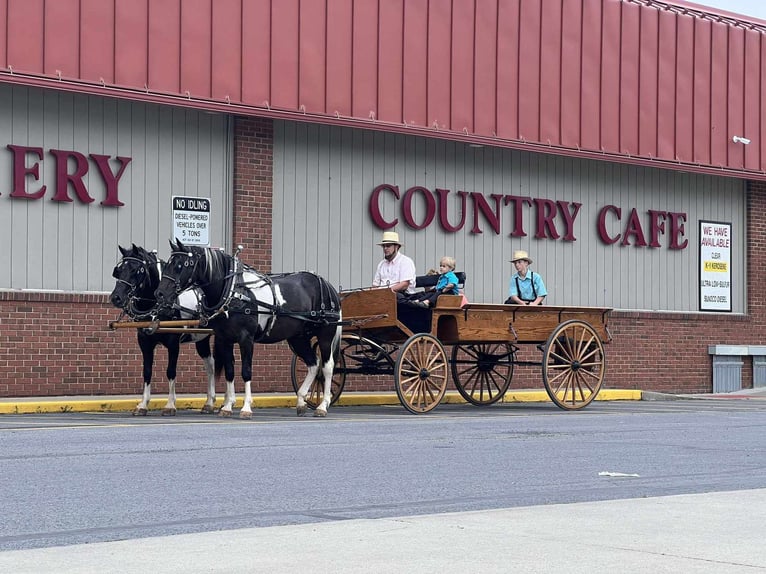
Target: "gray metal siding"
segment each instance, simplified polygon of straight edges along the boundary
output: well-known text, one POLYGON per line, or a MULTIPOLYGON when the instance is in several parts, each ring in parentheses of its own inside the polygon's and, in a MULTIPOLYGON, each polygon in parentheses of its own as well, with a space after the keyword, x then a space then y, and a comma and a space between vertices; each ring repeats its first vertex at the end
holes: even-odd
MULTIPOLYGON (((513 269, 509 261, 513 249, 526 249, 534 260, 532 269, 542 275, 549 290, 549 304, 601 306, 631 309, 695 312, 698 308, 698 219, 731 222, 733 237, 732 261, 733 311, 745 312, 745 183, 741 180, 493 148, 472 148, 458 142, 275 120, 273 265, 274 271, 315 270, 345 288, 368 286, 382 253, 376 244, 381 235, 368 214, 368 199, 374 187, 385 182, 399 187, 401 193, 413 185, 481 193, 489 200, 490 194, 511 194, 583 203, 575 224, 576 242, 534 238, 534 212, 526 208, 524 218, 525 238, 510 237, 512 214, 510 207, 503 208, 499 236, 484 221, 482 234, 471 234, 471 210, 463 230, 446 234, 435 222, 423 230, 410 229, 402 222, 399 207, 389 200, 383 204, 384 217, 401 219, 397 229, 404 242, 403 252, 414 258, 419 274, 437 266, 440 256, 453 255, 468 277, 466 294, 473 302, 503 302, 513 269), (690 243, 684 250, 668 250, 669 236, 661 237, 662 248, 604 245, 596 233, 597 210, 610 204, 623 208, 622 228, 632 207, 638 211, 648 240, 647 209, 687 213, 684 236, 690 243)), ((560 215, 555 219, 560 233, 564 226, 560 215)), ((423 213, 424 206, 416 206, 416 217, 423 213)))
POLYGON ((43 147, 39 182, 27 177, 28 192, 46 184, 48 189, 42 199, 30 200, 9 197, 12 187, 12 153, 6 149, 0 150, 0 258, 0 288, 74 291, 110 291, 113 286, 111 271, 119 254, 117 246, 135 242, 166 256, 172 232, 171 196, 179 195, 211 198, 210 242, 214 245, 230 247, 232 173, 232 132, 229 119, 224 115, 39 89, 0 84, 0 132, 3 136, 2 147, 8 144, 43 147), (121 207, 100 206, 106 191, 94 162, 89 159, 89 169, 83 180, 94 203, 81 203, 70 189, 71 203, 51 201, 55 185, 55 163, 49 149, 75 150, 86 156, 96 154, 132 157, 119 182, 119 198, 125 205, 121 207))

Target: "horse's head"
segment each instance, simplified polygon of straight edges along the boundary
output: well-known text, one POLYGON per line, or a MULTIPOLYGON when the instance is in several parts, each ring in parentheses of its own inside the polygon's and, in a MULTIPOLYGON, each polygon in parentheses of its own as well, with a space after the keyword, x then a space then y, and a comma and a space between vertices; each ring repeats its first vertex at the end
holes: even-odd
POLYGON ((116 307, 129 311, 129 307, 138 307, 149 308, 154 305, 153 292, 159 282, 159 274, 156 254, 148 252, 143 248, 132 244, 130 248, 119 247, 122 257, 111 274, 116 280, 115 286, 110 296, 111 303, 116 307))
POLYGON ((171 253, 170 257, 164 268, 162 277, 155 292, 158 307, 162 309, 173 305, 180 293, 199 282, 202 278, 199 274, 203 266, 201 263, 205 257, 205 250, 198 247, 184 245, 177 239, 175 244, 170 240, 171 253))

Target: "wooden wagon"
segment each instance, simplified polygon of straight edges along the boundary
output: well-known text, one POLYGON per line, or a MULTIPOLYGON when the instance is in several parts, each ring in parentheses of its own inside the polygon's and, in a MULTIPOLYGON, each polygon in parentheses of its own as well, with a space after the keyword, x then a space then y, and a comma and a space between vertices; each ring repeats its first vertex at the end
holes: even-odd
MULTIPOLYGON (((562 409, 580 409, 591 403, 597 396, 603 383, 605 371, 604 345, 611 339, 607 326, 609 308, 562 306, 528 306, 497 304, 468 304, 461 306, 464 298, 454 295, 440 295, 433 310, 398 304, 396 294, 389 290, 372 288, 341 292, 343 333, 332 381, 332 402, 338 401, 348 376, 393 375, 396 392, 403 406, 414 414, 428 412, 437 406, 445 394, 451 374, 455 386, 465 400, 479 406, 493 404, 502 398, 509 386, 516 366, 539 366, 542 370, 543 383, 551 400, 562 409), (522 345, 532 345, 541 355, 540 361, 520 361, 518 355, 522 345)), ((292 381, 296 391, 305 376, 305 367, 293 358, 292 381)), ((317 381, 311 391, 309 406, 319 405, 321 399, 322 384, 317 381)))

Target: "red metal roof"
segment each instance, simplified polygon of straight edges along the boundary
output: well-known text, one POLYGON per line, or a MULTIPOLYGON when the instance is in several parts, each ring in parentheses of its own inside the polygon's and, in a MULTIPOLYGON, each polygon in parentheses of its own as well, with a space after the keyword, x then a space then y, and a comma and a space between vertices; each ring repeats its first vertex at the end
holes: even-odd
POLYGON ((766 179, 766 24, 680 2, 641 0, 296 0, 0 0, 0 81, 222 110, 234 113, 300 119, 461 139, 480 143, 760 179, 766 179), (749 146, 731 141, 734 134, 751 140, 749 146))

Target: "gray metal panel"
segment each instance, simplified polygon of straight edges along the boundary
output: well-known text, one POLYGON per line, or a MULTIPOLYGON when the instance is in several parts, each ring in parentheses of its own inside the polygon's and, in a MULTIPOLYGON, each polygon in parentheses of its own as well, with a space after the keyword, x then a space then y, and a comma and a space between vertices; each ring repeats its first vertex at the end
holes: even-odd
MULTIPOLYGON (((4 136, 0 158, 0 222, 0 289, 84 291, 110 291, 113 286, 111 270, 118 257, 117 245, 141 244, 166 256, 172 232, 171 197, 176 194, 211 198, 210 244, 230 249, 232 190, 232 121, 225 115, 31 88, 0 84, 0 131, 4 136), (113 173, 119 168, 116 156, 132 157, 119 182, 119 198, 124 207, 101 206, 107 191, 94 160, 90 160, 83 181, 94 202, 82 203, 69 185, 70 202, 51 201, 56 188, 56 163, 50 149, 75 150, 86 156, 100 154, 111 156, 113 173), (36 200, 12 198, 12 153, 4 147, 10 144, 43 148, 39 181, 26 177, 28 194, 46 184, 45 196, 36 200)), ((75 168, 72 160, 68 172, 75 168)))
MULTIPOLYGON (((400 218, 396 229, 405 243, 403 251, 415 259, 418 273, 424 273, 444 255, 456 256, 459 269, 467 272, 466 294, 474 302, 501 302, 506 298, 512 266, 508 261, 514 249, 527 249, 535 261, 531 268, 542 275, 549 290, 549 304, 604 306, 613 308, 694 312, 698 310, 698 220, 731 221, 733 233, 732 274, 734 312, 745 312, 745 183, 741 180, 494 148, 471 148, 460 142, 275 120, 273 270, 316 270, 344 289, 369 285, 382 252, 376 244, 381 235, 368 214, 369 196, 376 185, 386 183, 398 186, 402 194, 413 185, 435 188, 481 193, 489 202, 491 193, 582 203, 575 225, 576 242, 535 237, 535 210, 523 208, 524 237, 510 237, 514 211, 509 205, 501 209, 501 231, 499 235, 480 217, 481 233, 471 233, 473 213, 469 208, 465 227, 456 233, 445 233, 435 222, 421 231, 407 227, 401 218, 401 206, 387 200, 382 206, 385 219, 400 218), (621 222, 609 224, 610 233, 622 233, 630 211, 635 207, 649 242, 647 209, 687 213, 684 236, 690 243, 685 250, 668 250, 669 236, 661 236, 662 248, 605 245, 596 233, 597 212, 607 204, 622 208, 621 222)), ((450 204, 450 222, 457 222, 457 204, 450 204)), ((414 205, 415 219, 423 218, 424 206, 414 205)), ((560 214, 555 219, 559 233, 563 235, 563 220, 560 214)))

